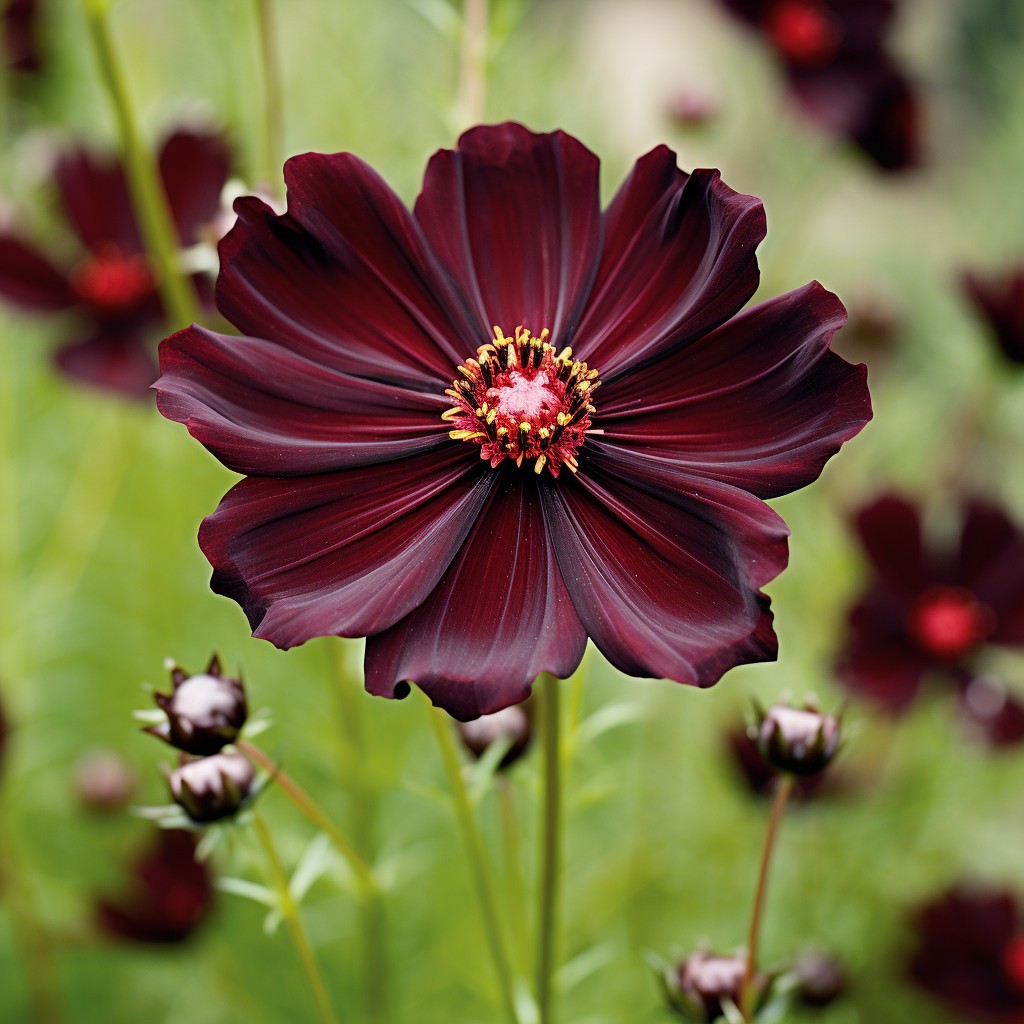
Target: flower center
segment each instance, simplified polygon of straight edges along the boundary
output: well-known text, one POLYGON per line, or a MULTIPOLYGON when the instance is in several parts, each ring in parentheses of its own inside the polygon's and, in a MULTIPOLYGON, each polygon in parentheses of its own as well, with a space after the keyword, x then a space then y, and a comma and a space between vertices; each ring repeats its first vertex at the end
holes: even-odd
POLYGON ((1024 992, 1024 935, 1017 935, 1009 940, 1002 953, 1002 963, 1006 975, 1011 982, 1019 991, 1024 992))
POLYGON ((804 65, 822 65, 834 56, 840 40, 840 31, 834 20, 823 6, 814 0, 780 0, 769 11, 765 19, 764 30, 782 56, 793 63, 804 65))
POLYGON ((925 652, 938 659, 954 661, 967 655, 990 634, 996 625, 994 615, 990 609, 976 600, 971 592, 963 588, 944 586, 935 586, 923 592, 918 598, 908 617, 907 628, 912 638, 925 652))
POLYGON ((144 255, 123 256, 116 249, 93 253, 74 268, 71 274, 71 283, 74 290, 82 300, 102 313, 122 313, 129 310, 154 289, 155 282, 144 255))
POLYGON ((450 438, 480 445, 480 455, 494 467, 509 458, 519 466, 530 460, 539 475, 546 467, 556 479, 563 466, 575 473, 578 468, 576 453, 585 440, 595 408, 590 399, 599 386, 598 371, 573 358, 569 347, 558 352, 548 341, 548 329, 533 337, 529 330, 519 326, 511 339, 495 326, 493 341, 480 347, 475 358, 471 358, 458 368, 465 379, 455 381, 445 393, 457 402, 441 416, 451 424, 450 438))

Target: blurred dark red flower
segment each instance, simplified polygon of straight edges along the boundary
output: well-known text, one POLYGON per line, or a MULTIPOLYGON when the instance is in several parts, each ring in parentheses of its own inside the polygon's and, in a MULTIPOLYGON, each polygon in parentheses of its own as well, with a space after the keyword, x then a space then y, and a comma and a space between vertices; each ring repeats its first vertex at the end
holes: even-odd
POLYGON ((39 37, 40 25, 40 0, 0 0, 2 7, 0 11, 0 31, 6 66, 19 72, 34 72, 39 71, 43 63, 39 37))
POLYGON ((860 511, 853 522, 874 574, 868 588, 850 611, 847 637, 836 668, 840 679, 853 693, 895 713, 912 703, 929 672, 950 680, 960 693, 962 709, 971 726, 996 746, 1024 741, 1024 707, 996 681, 978 672, 974 658, 986 644, 1024 645, 1024 535, 1002 510, 978 499, 968 502, 963 510, 959 543, 954 550, 932 549, 926 545, 919 510, 901 496, 885 495, 860 511))
POLYGON ((1015 363, 1024 363, 1024 268, 1016 268, 1005 276, 984 276, 974 273, 966 273, 963 278, 964 291, 977 312, 986 324, 1004 355, 1015 363))
POLYGON ((759 31, 781 60, 791 92, 806 115, 828 131, 852 141, 884 171, 900 170, 914 165, 918 160, 920 130, 920 104, 915 90, 888 51, 888 41, 896 8, 895 0, 722 0, 726 7, 759 31))
MULTIPOLYGON (((154 334, 167 326, 153 270, 146 257, 132 208, 123 168, 116 158, 98 157, 78 148, 65 152, 56 163, 55 179, 67 225, 78 239, 78 256, 58 264, 13 229, 0 229, 0 296, 21 307, 43 313, 74 312, 81 337, 60 346, 55 355, 58 368, 70 377, 101 388, 137 395, 144 394, 157 375, 155 353, 150 350, 154 334)), ((169 137, 159 151, 159 169, 182 247, 196 243, 204 226, 219 215, 221 191, 228 176, 229 158, 225 144, 218 135, 179 131, 169 137)))
POLYGON ((1024 1018, 1024 925, 1015 896, 1010 891, 957 887, 919 908, 914 915, 916 946, 909 963, 909 975, 915 982, 955 1012, 978 1024, 1019 1024, 1024 1018))
POLYGON ((96 919, 100 928, 111 937, 128 941, 148 943, 178 942, 188 938, 208 916, 212 908, 214 895, 212 877, 206 864, 195 860, 196 836, 188 831, 159 829, 154 832, 151 843, 130 866, 128 883, 120 896, 97 900, 96 919))
POLYGON ((480 759, 494 743, 503 741, 508 743, 508 749, 497 766, 499 770, 507 769, 524 755, 532 745, 533 719, 531 703, 514 705, 469 721, 458 723, 458 731, 464 746, 474 758, 480 759))
POLYGON ((736 315, 758 286, 755 248, 766 232, 762 204, 727 188, 716 171, 681 172, 664 146, 641 158, 607 210, 600 213, 597 158, 564 132, 540 135, 506 124, 473 129, 430 161, 421 194, 411 213, 378 175, 351 154, 298 156, 285 165, 289 210, 280 216, 254 197, 237 201, 238 223, 222 242, 217 297, 220 311, 248 337, 229 337, 193 326, 162 343, 158 406, 246 479, 233 488, 200 530, 200 544, 214 567, 212 589, 240 602, 256 634, 285 649, 319 635, 366 636, 366 686, 372 693, 396 697, 414 681, 453 716, 465 721, 524 700, 539 671, 565 676, 580 663, 587 636, 625 673, 709 686, 733 665, 776 657, 769 600, 759 589, 787 563, 786 527, 761 499, 786 493, 815 480, 825 462, 871 415, 864 374, 828 349, 846 314, 837 298, 815 283, 736 315))

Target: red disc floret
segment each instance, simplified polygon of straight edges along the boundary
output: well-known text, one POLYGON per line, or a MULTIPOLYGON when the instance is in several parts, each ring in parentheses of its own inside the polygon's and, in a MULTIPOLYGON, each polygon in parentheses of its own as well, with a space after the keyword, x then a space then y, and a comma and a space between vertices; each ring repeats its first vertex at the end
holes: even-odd
POLYGON ((545 328, 537 337, 520 325, 510 339, 496 326, 493 341, 480 347, 476 355, 458 368, 465 379, 455 381, 445 393, 457 402, 441 416, 451 424, 450 438, 480 445, 480 456, 495 467, 508 458, 520 466, 530 461, 539 475, 546 467, 556 479, 563 466, 575 473, 579 467, 575 456, 591 426, 591 416, 596 410, 590 399, 599 386, 598 371, 573 358, 570 347, 558 351, 547 339, 550 333, 545 328))
POLYGON ((929 654, 941 660, 958 660, 973 651, 992 631, 995 625, 995 616, 987 606, 979 602, 967 588, 947 586, 934 586, 924 591, 918 598, 908 617, 907 628, 914 641, 929 654))
POLYGON ((73 289, 80 299, 100 314, 112 315, 130 312, 145 298, 154 291, 156 283, 145 256, 138 254, 124 255, 112 247, 91 254, 72 270, 70 279, 73 289))
POLYGON ((840 41, 840 34, 834 19, 822 5, 811 0, 781 0, 768 11, 765 23, 766 32, 782 56, 792 63, 802 65, 819 65, 827 63, 834 55, 840 41))

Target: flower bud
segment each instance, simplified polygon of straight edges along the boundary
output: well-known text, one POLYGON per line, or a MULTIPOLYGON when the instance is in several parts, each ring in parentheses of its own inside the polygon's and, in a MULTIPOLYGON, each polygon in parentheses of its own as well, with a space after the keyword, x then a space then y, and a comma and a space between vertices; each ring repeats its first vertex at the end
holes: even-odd
MULTIPOLYGON (((699 949, 690 955, 673 970, 669 971, 665 981, 668 998, 673 1008, 690 1024, 712 1024, 725 1014, 723 1003, 730 1003, 738 1009, 741 1005, 743 984, 746 968, 746 954, 742 952, 725 956, 699 949)), ((753 980, 755 1002, 759 1001, 765 978, 756 974, 753 980)))
POLYGON ((131 766, 116 752, 108 750, 93 750, 82 755, 74 765, 73 774, 74 788, 84 808, 99 813, 109 813, 119 810, 133 798, 138 787, 136 775, 131 766))
POLYGON ((167 721, 144 729, 186 753, 203 756, 217 753, 227 744, 235 740, 247 717, 246 696, 240 680, 222 675, 219 659, 214 655, 205 674, 190 676, 177 665, 169 664, 173 689, 170 695, 154 694, 155 703, 167 714, 167 721))
POLYGON ((846 987, 846 974, 842 965, 834 956, 819 950, 809 950, 800 954, 796 959, 792 971, 796 984, 795 990, 797 997, 802 1004, 807 1006, 822 1007, 831 1003, 843 993, 846 987))
POLYGON ((206 823, 233 816, 240 810, 249 796, 254 778, 254 767, 244 755, 237 753, 221 753, 183 763, 169 776, 169 785, 172 797, 185 811, 192 820, 198 823, 206 823))
POLYGON ((811 703, 800 709, 777 703, 761 714, 756 739, 759 751, 768 762, 780 771, 797 775, 814 775, 824 770, 837 752, 840 736, 840 725, 838 717, 821 714, 811 703))
POLYGON ((497 767, 502 769, 508 767, 526 752, 532 740, 532 723, 528 707, 526 703, 512 706, 467 722, 457 722, 460 736, 465 747, 476 758, 482 757, 489 747, 497 741, 508 740, 509 748, 497 767))

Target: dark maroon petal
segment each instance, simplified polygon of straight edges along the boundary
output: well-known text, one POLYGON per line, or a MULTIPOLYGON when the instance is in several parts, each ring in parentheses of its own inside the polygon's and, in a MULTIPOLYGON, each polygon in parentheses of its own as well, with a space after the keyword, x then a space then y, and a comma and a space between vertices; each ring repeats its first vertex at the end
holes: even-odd
POLYGON ((284 476, 329 472, 340 468, 399 459, 450 442, 440 413, 450 404, 441 393, 425 394, 344 374, 337 369, 314 362, 277 343, 254 338, 221 335, 193 326, 163 341, 160 351, 162 375, 156 385, 159 410, 168 418, 185 424, 192 434, 231 469, 244 474, 284 476))
POLYGON ((248 478, 234 487, 200 529, 200 545, 214 568, 212 588, 240 603, 256 635, 284 649, 326 635, 361 636, 385 629, 423 602, 455 556, 496 480, 468 446, 450 444, 442 450, 414 456, 402 462, 343 470, 332 474, 291 479, 248 478))
POLYGON ((922 545, 921 522, 917 508, 908 501, 895 495, 884 495, 859 511, 854 518, 853 525, 865 552, 879 578, 895 591, 911 601, 927 583, 933 582, 922 545))
POLYGON ((162 146, 159 156, 159 172, 165 190, 173 221, 177 228, 181 244, 190 245, 197 241, 197 230, 214 220, 220 210, 221 193, 230 171, 230 157, 224 140, 217 134, 180 131, 170 136, 162 146))
POLYGON ((474 312, 479 341, 483 345, 497 325, 509 334, 520 324, 536 334, 548 327, 558 348, 572 340, 600 255, 601 225, 597 157, 564 132, 538 135, 515 123, 474 128, 460 137, 457 150, 441 150, 430 160, 414 213, 436 257, 463 291, 474 312))
POLYGON ((526 700, 535 677, 544 670, 562 678, 576 669, 583 655, 587 637, 574 609, 547 539, 538 496, 539 481, 513 469, 501 475, 501 485, 434 592, 418 609, 386 632, 368 639, 366 650, 366 687, 369 692, 389 697, 401 692, 403 681, 414 681, 434 703, 464 722, 526 700))
POLYGON ((45 256, 29 243, 14 235, 2 233, 0 237, 0 296, 22 307, 37 310, 62 310, 74 305, 76 301, 66 277, 45 256))
POLYGON ((59 348, 54 355, 55 363, 61 373, 75 380, 103 390, 115 392, 137 398, 145 398, 158 373, 155 355, 144 333, 132 330, 118 331, 110 329, 59 348))
POLYGON ((418 226, 389 186, 371 168, 351 154, 308 154, 290 159, 285 166, 289 211, 280 217, 257 198, 240 199, 234 206, 239 219, 220 245, 221 271, 217 286, 217 302, 222 313, 245 334, 275 339, 315 362, 351 374, 432 391, 449 387, 458 366, 486 340, 462 326, 448 289, 427 252, 418 226))
POLYGON ((702 686, 712 685, 727 669, 744 662, 774 660, 777 649, 768 598, 755 588, 778 573, 785 563, 785 524, 758 500, 721 484, 695 481, 691 503, 674 494, 670 503, 616 476, 624 463, 613 459, 613 449, 590 460, 577 478, 542 488, 545 514, 555 552, 576 611, 596 645, 614 666, 631 675, 667 678, 702 686))
POLYGON ((661 146, 639 160, 604 215, 604 251, 586 312, 573 342, 575 356, 598 368, 605 384, 628 367, 653 360, 700 336, 737 312, 757 289, 759 276, 755 250, 767 230, 761 201, 735 192, 721 181, 718 171, 698 170, 690 176, 678 169, 674 152, 661 146))
POLYGON ((1024 363, 1024 271, 1016 269, 1007 278, 986 278, 973 273, 964 274, 962 280, 964 291, 993 334, 1004 354, 1016 363, 1024 363))
POLYGON ((1008 891, 992 889, 970 889, 962 887, 953 889, 918 911, 916 925, 918 945, 909 962, 909 974, 916 983, 945 1002, 967 1020, 997 1024, 1014 1024, 1024 1013, 1024 993, 1010 975, 1005 963, 1007 954, 1020 931, 1016 901, 1008 891))
POLYGON ((40 47, 40 0, 6 0, 0 18, 0 44, 3 48, 7 67, 22 72, 38 72, 43 65, 43 54, 40 47))
POLYGON ((965 674, 959 681, 959 702, 960 710, 969 733, 985 745, 995 748, 1015 747, 1024 742, 1024 705, 1007 687, 1002 681, 988 676, 971 677, 965 674))
POLYGON ((851 610, 848 633, 836 666, 837 677, 844 687, 857 697, 892 713, 899 713, 908 707, 917 696, 925 673, 931 666, 930 659, 912 643, 904 627, 908 606, 887 590, 877 589, 864 598, 851 610))
POLYGON ((71 225, 87 249, 98 251, 114 248, 124 255, 141 252, 143 248, 134 216, 123 169, 115 158, 106 159, 95 157, 83 149, 74 149, 62 155, 55 168, 55 177, 65 211, 71 225))
POLYGON ((605 441, 677 460, 682 472, 696 472, 720 479, 765 498, 786 493, 812 482, 842 443, 856 434, 871 415, 865 368, 852 366, 827 348, 833 333, 845 320, 845 310, 837 298, 816 283, 758 306, 672 354, 635 372, 624 374, 598 393, 594 426, 603 430, 605 441))
POLYGON ((1024 644, 1024 536, 1013 522, 1001 509, 976 499, 968 504, 962 532, 957 580, 995 613, 996 625, 989 638, 995 643, 1024 644))
POLYGON ((894 69, 883 66, 877 69, 866 91, 865 107, 862 119, 851 134, 851 140, 884 171, 900 171, 916 166, 920 159, 921 114, 920 103, 916 92, 903 74, 894 69))

